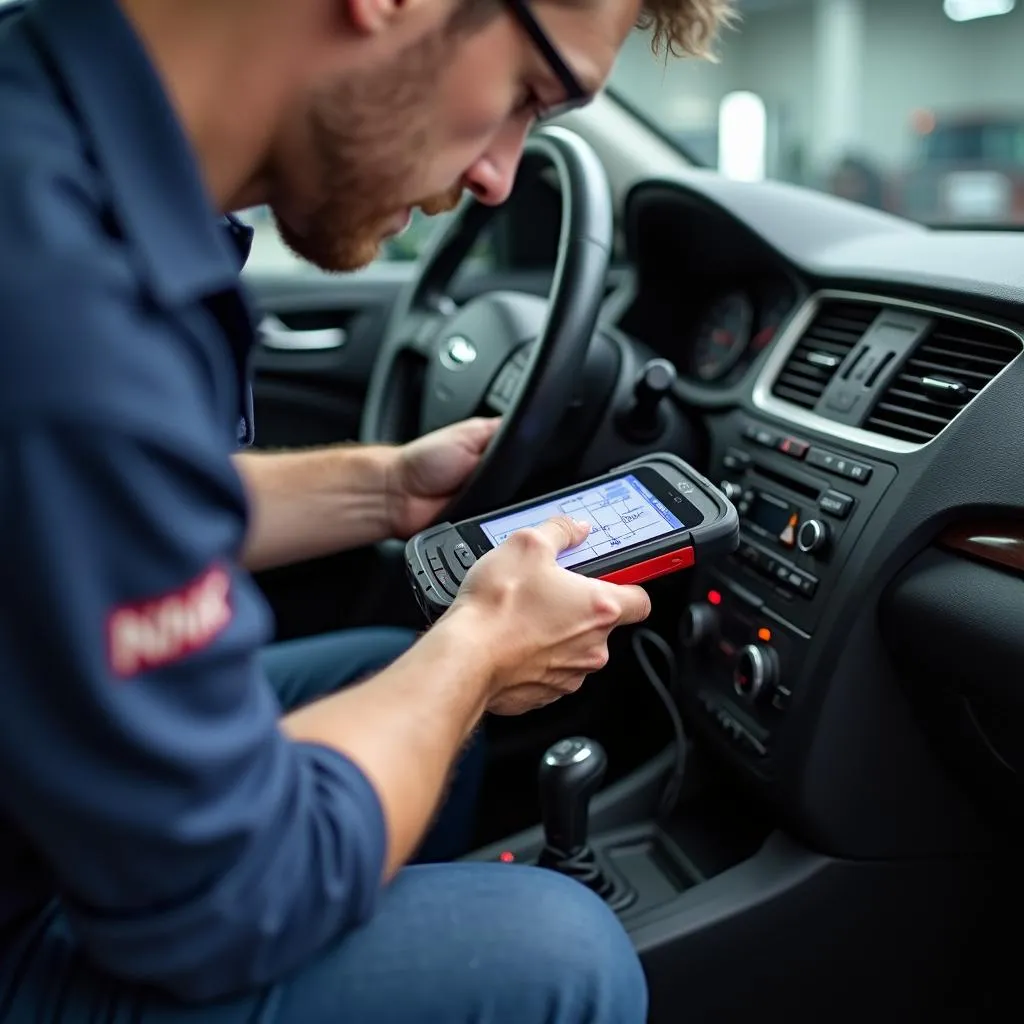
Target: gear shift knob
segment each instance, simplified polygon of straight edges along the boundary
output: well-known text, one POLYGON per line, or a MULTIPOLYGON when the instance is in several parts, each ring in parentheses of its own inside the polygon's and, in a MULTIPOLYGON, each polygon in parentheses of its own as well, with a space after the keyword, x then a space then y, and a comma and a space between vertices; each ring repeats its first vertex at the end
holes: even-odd
POLYGON ((542 758, 539 770, 539 788, 546 848, 571 856, 587 846, 588 832, 589 801, 600 787, 607 769, 607 756, 602 746, 595 741, 584 737, 573 737, 559 741, 548 749, 542 758))
POLYGON ((664 428, 665 422, 662 404, 668 397, 676 381, 677 373, 674 363, 662 358, 654 358, 645 363, 634 383, 633 403, 619 422, 620 427, 627 437, 637 441, 656 439, 664 428))

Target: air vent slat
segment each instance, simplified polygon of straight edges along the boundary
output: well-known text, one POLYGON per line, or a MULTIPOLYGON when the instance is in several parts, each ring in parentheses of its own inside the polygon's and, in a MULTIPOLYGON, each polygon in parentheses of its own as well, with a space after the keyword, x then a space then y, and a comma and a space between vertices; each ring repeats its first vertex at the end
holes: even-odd
POLYGON ((819 388, 823 380, 828 380, 827 375, 820 373, 813 373, 809 369, 797 366, 790 368, 780 376, 779 382, 794 385, 801 385, 813 388, 819 388))
POLYGON ((822 305, 792 352, 772 387, 772 394, 807 409, 813 409, 844 361, 877 317, 881 307, 868 303, 827 302, 822 305))
POLYGON ((928 430, 921 430, 908 427, 900 423, 892 422, 879 417, 873 421, 873 430, 877 433, 903 440, 921 444, 926 443, 933 438, 934 434, 928 430))
POLYGON ((958 355, 968 348, 978 353, 1001 361, 1008 349, 1012 347, 1012 339, 1008 334, 1009 344, 1002 341, 987 341, 939 330, 937 330, 928 341, 930 345, 946 347, 958 355))
POLYGON ((856 340, 844 345, 829 341, 820 341, 814 337, 803 342, 793 356, 813 365, 833 368, 845 357, 856 340))
POLYGON ((923 376, 929 374, 952 375, 967 383, 971 380, 978 382, 982 387, 990 381, 995 374, 1001 370, 1002 366, 989 373, 953 367, 949 361, 943 362, 913 358, 907 364, 908 370, 914 371, 923 376))
POLYGON ((917 444, 927 443, 935 437, 1004 369, 1021 353, 1023 345, 1013 332, 983 324, 939 317, 881 396, 864 425, 867 430, 889 437, 917 444))
POLYGON ((779 397, 799 405, 810 408, 817 402, 815 397, 808 403, 809 395, 803 391, 798 391, 783 385, 777 385, 773 392, 779 397))
POLYGON ((823 367, 798 361, 791 361, 781 376, 798 376, 815 382, 828 381, 835 369, 829 370, 823 367))
POLYGON ((847 331, 831 330, 826 328, 818 327, 807 333, 803 342, 804 346, 813 341, 816 348, 820 346, 844 352, 849 350, 851 338, 857 340, 862 335, 855 331, 847 331))
POLYGON ((922 426, 931 424, 940 429, 948 423, 957 410, 950 410, 949 415, 939 415, 910 408, 900 403, 892 402, 880 402, 876 407, 876 412, 880 414, 889 414, 889 417, 894 419, 898 417, 915 422, 922 426))
POLYGON ((930 345, 923 347, 919 354, 920 358, 942 362, 946 365, 952 362, 976 365, 981 372, 990 371, 997 374, 1005 364, 1005 359, 963 351, 956 351, 949 347, 930 345))

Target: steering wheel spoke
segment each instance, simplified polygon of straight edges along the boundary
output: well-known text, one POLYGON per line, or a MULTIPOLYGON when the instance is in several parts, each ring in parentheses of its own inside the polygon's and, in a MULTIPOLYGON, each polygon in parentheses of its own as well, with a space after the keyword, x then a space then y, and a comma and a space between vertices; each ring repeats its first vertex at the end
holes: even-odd
POLYGON ((437 300, 438 306, 416 308, 407 316, 404 349, 427 360, 433 355, 437 339, 445 324, 458 308, 450 297, 444 296, 437 300))
POLYGON ((519 346, 505 362, 491 383, 484 400, 487 411, 500 415, 505 415, 513 408, 524 381, 532 354, 533 343, 519 346))

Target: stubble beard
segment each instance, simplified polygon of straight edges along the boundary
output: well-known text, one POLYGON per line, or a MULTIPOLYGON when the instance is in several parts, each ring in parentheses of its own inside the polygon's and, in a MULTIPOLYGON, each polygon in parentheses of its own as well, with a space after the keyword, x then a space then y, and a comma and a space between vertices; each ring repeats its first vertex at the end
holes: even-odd
POLYGON ((449 38, 440 33, 437 39, 424 40, 401 56, 394 67, 339 80, 312 100, 308 114, 307 134, 315 167, 314 184, 316 198, 299 226, 291 225, 274 213, 281 238, 297 255, 327 272, 345 272, 362 268, 377 259, 383 242, 405 210, 417 207, 430 216, 449 211, 456 207, 464 190, 460 183, 436 195, 417 196, 414 185, 430 150, 430 120, 437 79, 442 70, 449 38))

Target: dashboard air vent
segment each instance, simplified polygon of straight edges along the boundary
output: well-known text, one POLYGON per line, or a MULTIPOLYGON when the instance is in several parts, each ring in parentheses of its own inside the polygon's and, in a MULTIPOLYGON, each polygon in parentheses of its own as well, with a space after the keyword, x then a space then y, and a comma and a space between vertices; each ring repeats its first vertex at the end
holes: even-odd
POLYGON ((965 320, 939 317, 929 332, 914 350, 878 401, 865 425, 865 429, 893 438, 916 443, 925 443, 933 438, 1000 372, 1022 351, 1021 341, 1010 332, 965 320))
POLYGON ((864 303, 830 301, 823 304, 787 360, 772 388, 772 393, 779 398, 808 409, 813 409, 845 358, 867 331, 880 312, 880 306, 864 303))

